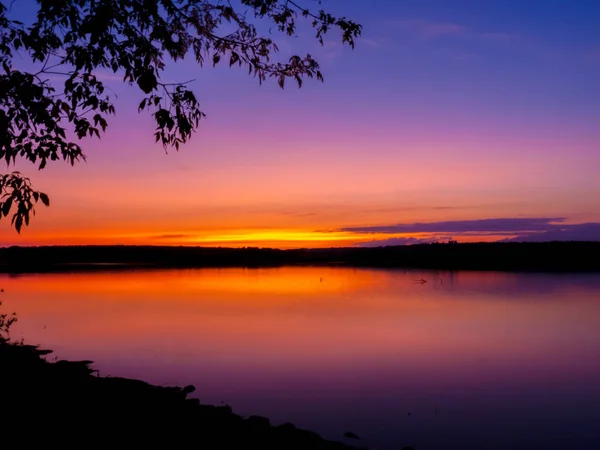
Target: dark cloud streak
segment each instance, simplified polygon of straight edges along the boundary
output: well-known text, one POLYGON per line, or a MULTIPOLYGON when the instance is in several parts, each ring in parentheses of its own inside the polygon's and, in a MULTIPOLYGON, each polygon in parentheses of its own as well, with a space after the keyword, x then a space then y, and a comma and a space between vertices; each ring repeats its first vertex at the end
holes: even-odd
POLYGON ((363 247, 369 247, 399 245, 408 245, 451 240, 458 237, 477 236, 481 237, 498 236, 508 236, 498 242, 538 242, 561 241, 600 241, 600 223, 564 224, 565 218, 559 217, 552 218, 500 218, 475 220, 401 224, 377 226, 349 227, 338 229, 341 231, 362 234, 382 234, 427 233, 432 235, 428 237, 394 237, 386 239, 375 240, 358 244, 363 247), (446 235, 451 233, 454 238, 446 235))
POLYGON ((408 237, 410 238, 392 238, 380 240, 375 240, 362 243, 358 244, 358 246, 363 247, 376 247, 387 246, 410 245, 430 243, 437 241, 446 241, 452 238, 444 236, 440 238, 431 238, 423 239, 408 237))
POLYGON ((342 228, 338 231, 361 233, 382 233, 387 234, 410 233, 460 233, 511 234, 540 231, 546 231, 555 226, 553 223, 562 222, 567 219, 558 217, 560 218, 503 218, 457 221, 401 224, 378 226, 356 227, 350 227, 342 228))
POLYGON ((176 239, 182 239, 190 237, 194 235, 186 234, 164 234, 160 235, 156 235, 151 237, 151 239, 161 240, 176 239))
POLYGON ((537 242, 560 241, 600 241, 600 223, 582 223, 584 224, 561 225, 543 232, 537 233, 532 233, 520 235, 516 237, 502 240, 501 242, 537 242))

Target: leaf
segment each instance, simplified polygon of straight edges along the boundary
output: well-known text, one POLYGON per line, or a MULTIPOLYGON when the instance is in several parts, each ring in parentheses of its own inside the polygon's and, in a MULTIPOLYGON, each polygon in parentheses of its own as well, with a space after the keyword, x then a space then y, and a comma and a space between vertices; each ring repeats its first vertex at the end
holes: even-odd
POLYGON ((45 193, 41 193, 40 191, 39 195, 40 199, 44 205, 48 207, 50 202, 49 203, 49 198, 45 193))
POLYGON ((15 227, 16 231, 20 234, 22 228, 23 222, 23 216, 17 214, 15 222, 15 227))
POLYGON ((10 197, 3 203, 2 204, 2 208, 1 212, 4 217, 8 216, 8 214, 11 208, 13 199, 14 198, 10 197))
POLYGON ((157 86, 157 79, 152 69, 146 69, 142 74, 137 80, 137 84, 144 93, 148 94, 152 92, 157 86))

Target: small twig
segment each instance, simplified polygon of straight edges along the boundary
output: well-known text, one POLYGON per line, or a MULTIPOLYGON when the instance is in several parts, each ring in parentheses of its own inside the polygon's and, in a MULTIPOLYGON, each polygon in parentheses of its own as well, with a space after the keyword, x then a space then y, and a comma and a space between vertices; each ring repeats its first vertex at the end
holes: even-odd
POLYGON ((190 79, 190 80, 182 82, 168 83, 157 82, 159 83, 157 84, 164 87, 169 86, 175 86, 184 85, 192 82, 196 80, 194 79, 190 79))

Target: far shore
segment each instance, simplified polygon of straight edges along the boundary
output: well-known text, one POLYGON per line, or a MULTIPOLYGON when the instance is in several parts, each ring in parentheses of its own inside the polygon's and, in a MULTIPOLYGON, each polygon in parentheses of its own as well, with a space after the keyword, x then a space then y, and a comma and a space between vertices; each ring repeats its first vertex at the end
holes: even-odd
POLYGON ((425 244, 368 248, 353 247, 349 248, 301 249, 285 250, 266 248, 181 247, 167 246, 67 246, 11 247, 0 248, 0 273, 42 273, 141 269, 257 267, 312 266, 332 266, 415 269, 450 270, 522 271, 531 272, 600 272, 600 242, 548 242, 544 243, 459 243, 425 244))

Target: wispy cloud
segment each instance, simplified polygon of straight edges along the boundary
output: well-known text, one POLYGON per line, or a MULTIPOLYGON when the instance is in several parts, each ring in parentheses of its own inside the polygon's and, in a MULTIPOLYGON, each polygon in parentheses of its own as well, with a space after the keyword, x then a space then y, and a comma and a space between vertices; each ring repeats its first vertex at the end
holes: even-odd
POLYGON ((393 22, 394 26, 420 40, 427 41, 445 37, 454 37, 468 39, 480 39, 492 42, 505 43, 509 43, 517 41, 521 37, 517 34, 500 31, 482 31, 473 29, 459 24, 448 22, 440 22, 418 19, 420 20, 402 20, 393 22))
POLYGON ((460 210, 469 209, 480 208, 484 205, 470 206, 471 205, 458 206, 445 206, 442 205, 438 206, 403 206, 380 208, 370 208, 363 211, 365 213, 374 213, 397 212, 397 213, 413 211, 428 211, 451 210, 460 210))
POLYGON ((483 32, 481 33, 474 33, 478 36, 484 39, 500 43, 511 43, 520 40, 520 35, 512 33, 496 32, 483 32))
POLYGON ((309 212, 307 213, 286 212, 285 212, 281 212, 280 214, 285 216, 302 217, 316 216, 316 213, 309 212))
POLYGON ((163 234, 159 235, 151 236, 151 239, 160 240, 182 239, 185 239, 190 237, 193 235, 187 234, 163 234))
POLYGON ((379 48, 382 47, 382 43, 381 40, 372 38, 361 38, 361 40, 360 41, 370 46, 375 48, 379 48))
POLYGON ((542 53, 543 58, 548 61, 555 63, 565 64, 570 63, 583 63, 596 65, 600 63, 600 44, 596 44, 583 48, 581 46, 577 47, 562 46, 548 49, 542 53))
POLYGON ((324 59, 331 60, 335 59, 342 55, 344 49, 342 44, 336 41, 329 40, 324 42, 322 47, 318 50, 321 54, 324 59))
POLYGON ((394 22, 394 25, 420 39, 425 40, 435 39, 444 36, 465 36, 468 32, 467 27, 452 23, 436 22, 424 20, 401 20, 394 22))

